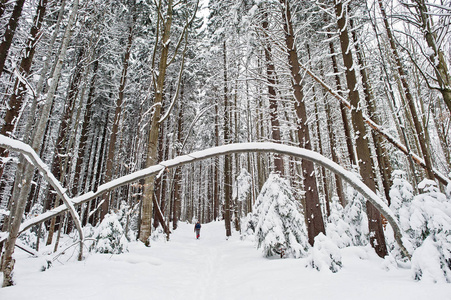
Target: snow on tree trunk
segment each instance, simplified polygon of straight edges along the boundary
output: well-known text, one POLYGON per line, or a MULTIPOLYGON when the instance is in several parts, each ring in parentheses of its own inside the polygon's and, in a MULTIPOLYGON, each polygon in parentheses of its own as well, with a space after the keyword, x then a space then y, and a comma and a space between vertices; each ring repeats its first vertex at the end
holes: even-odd
POLYGON ((304 256, 309 247, 308 238, 305 226, 304 217, 300 210, 300 206, 293 194, 288 182, 277 174, 272 173, 264 185, 254 207, 254 213, 253 218, 256 224, 255 230, 258 247, 263 249, 263 255, 266 257, 278 256, 283 257, 293 257, 298 258, 304 256))

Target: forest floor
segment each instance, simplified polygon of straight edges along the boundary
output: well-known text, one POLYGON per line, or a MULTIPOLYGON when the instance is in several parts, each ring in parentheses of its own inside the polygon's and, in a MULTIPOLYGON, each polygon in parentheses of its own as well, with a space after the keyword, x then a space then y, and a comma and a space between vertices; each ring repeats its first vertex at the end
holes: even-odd
POLYGON ((236 232, 226 241, 223 221, 203 225, 200 240, 194 238, 193 225, 182 223, 172 235, 169 242, 160 239, 152 242, 151 247, 147 248, 138 242, 130 243, 128 253, 117 255, 95 254, 89 253, 84 261, 80 262, 75 261, 75 255, 68 253, 75 250, 68 250, 65 257, 53 262, 53 266, 44 272, 39 269, 46 264, 45 256, 33 259, 16 247, 16 269, 15 274, 16 286, 0 289, 0 300, 47 299, 91 299, 95 300, 112 299, 198 299, 368 299, 410 299, 451 299, 451 284, 413 281, 410 269, 398 268, 392 263, 377 257, 372 249, 367 247, 351 247, 341 250, 343 261, 343 267, 338 273, 333 273, 328 270, 319 271, 306 267, 306 259, 265 259, 251 240, 242 241, 236 232))

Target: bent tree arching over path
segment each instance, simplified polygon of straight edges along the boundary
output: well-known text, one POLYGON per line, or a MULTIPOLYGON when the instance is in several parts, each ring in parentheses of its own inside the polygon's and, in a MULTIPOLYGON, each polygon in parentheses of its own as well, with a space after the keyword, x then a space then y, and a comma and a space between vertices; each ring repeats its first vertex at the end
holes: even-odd
MULTIPOLYGON (((32 226, 40 223, 68 210, 70 206, 84 203, 97 197, 110 190, 162 172, 168 169, 222 155, 226 155, 235 153, 256 152, 271 152, 293 156, 300 158, 309 160, 324 167, 339 176, 365 197, 371 203, 375 206, 378 210, 387 220, 394 230, 394 237, 404 254, 410 258, 410 254, 404 246, 402 240, 402 233, 400 228, 397 223, 394 215, 385 203, 353 173, 346 170, 331 160, 313 151, 291 146, 273 143, 239 143, 215 147, 180 156, 116 179, 101 185, 95 192, 92 191, 77 197, 69 198, 59 182, 50 182, 57 190, 58 194, 65 195, 70 205, 62 205, 44 213, 23 223, 20 227, 19 234, 32 226)), ((4 136, 0 136, 0 146, 20 153, 26 156, 30 162, 45 174, 49 172, 47 167, 30 147, 23 143, 4 136)), ((6 234, 0 237, 0 243, 7 239, 8 235, 6 234)), ((56 180, 53 176, 48 176, 49 181, 56 180)))

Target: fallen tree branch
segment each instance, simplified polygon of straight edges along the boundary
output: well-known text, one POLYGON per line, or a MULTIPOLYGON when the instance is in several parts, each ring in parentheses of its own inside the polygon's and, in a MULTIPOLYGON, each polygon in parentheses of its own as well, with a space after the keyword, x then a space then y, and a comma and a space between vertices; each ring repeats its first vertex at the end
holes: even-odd
MULTIPOLYGON (((406 155, 411 157, 413 161, 414 161, 423 168, 425 169, 426 165, 423 159, 414 153, 408 150, 407 147, 386 131, 379 125, 370 119, 366 114, 362 113, 365 122, 375 131, 382 136, 389 142, 406 155)), ((336 92, 317 76, 309 69, 300 63, 300 67, 311 77, 316 81, 330 94, 335 98, 340 101, 350 110, 354 109, 348 101, 336 92)), ((441 184, 447 185, 451 183, 450 179, 448 178, 437 169, 433 168, 433 172, 436 179, 440 181, 441 184)))
MULTIPOLYGON (((218 156, 236 153, 257 152, 273 152, 301 158, 309 160, 324 167, 339 176, 365 197, 369 202, 373 204, 380 213, 384 215, 388 222, 393 228, 395 238, 403 253, 410 259, 410 254, 404 246, 402 240, 402 233, 400 228, 393 213, 381 198, 360 180, 356 174, 346 170, 331 160, 315 152, 305 149, 297 147, 273 143, 240 143, 238 144, 232 144, 216 147, 180 156, 170 160, 164 161, 158 164, 116 179, 104 184, 100 185, 96 191, 89 192, 69 200, 72 205, 77 204, 81 204, 100 196, 100 195, 113 189, 139 180, 158 173, 167 168, 168 169, 195 162, 218 156)), ((21 226, 20 233, 30 227, 53 217, 67 210, 68 206, 62 205, 39 216, 24 222, 21 226)), ((4 144, 4 136, 0 136, 0 145, 4 144)), ((0 242, 5 238, 5 234, 0 240, 0 242)))
MULTIPOLYGON (((82 242, 84 238, 83 233, 81 222, 77 212, 74 207, 70 197, 66 193, 66 189, 64 189, 59 181, 55 177, 51 172, 47 165, 43 162, 33 149, 28 145, 24 143, 10 138, 2 135, 0 135, 0 147, 8 148, 10 150, 15 151, 22 154, 29 162, 31 164, 37 168, 48 182, 54 189, 59 197, 63 200, 64 205, 71 215, 73 219, 75 225, 79 234, 80 240, 82 242)), ((0 243, 5 239, 5 236, 1 238, 0 243)), ((22 231, 19 231, 19 235, 22 231)))

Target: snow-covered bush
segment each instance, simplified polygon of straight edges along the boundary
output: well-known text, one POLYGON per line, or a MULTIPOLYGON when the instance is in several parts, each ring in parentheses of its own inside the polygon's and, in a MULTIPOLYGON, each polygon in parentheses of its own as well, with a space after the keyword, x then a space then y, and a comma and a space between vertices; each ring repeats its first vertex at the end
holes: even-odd
POLYGON ((250 194, 251 190, 252 179, 250 174, 249 173, 246 169, 242 168, 240 172, 240 173, 236 179, 233 190, 233 199, 238 199, 236 200, 240 202, 245 201, 247 200, 250 194))
POLYGON ((319 271, 327 269, 334 273, 338 272, 342 266, 342 259, 340 251, 335 242, 333 241, 322 233, 321 233, 315 237, 314 246, 310 250, 308 260, 307 267, 311 267, 319 271))
POLYGON ((412 265, 413 277, 417 280, 425 279, 436 282, 444 281, 451 282, 451 202, 446 195, 440 192, 434 181, 425 179, 417 186, 421 192, 419 195, 413 196, 413 190, 411 186, 403 177, 402 172, 396 172, 394 175, 393 185, 390 192, 392 202, 390 207, 394 212, 403 231, 408 251, 412 254, 412 265))
POLYGON ((326 226, 326 234, 328 238, 329 238, 340 248, 349 247, 352 243, 352 239, 349 233, 351 232, 350 226, 351 225, 344 220, 344 209, 336 197, 330 204, 331 208, 331 213, 328 218, 328 222, 326 226))
POLYGON ((451 203, 445 194, 441 193, 434 181, 425 179, 418 186, 422 193, 413 199, 410 209, 410 224, 411 228, 408 232, 413 244, 416 249, 412 258, 412 267, 415 279, 422 279, 427 275, 434 281, 442 281, 443 277, 447 282, 451 282, 451 203), (434 264, 429 263, 432 256, 436 259, 434 264))
POLYGON ((392 179, 393 183, 389 193, 391 201, 390 208, 394 213, 398 220, 400 226, 402 230, 406 232, 410 229, 410 215, 409 210, 414 196, 413 193, 413 188, 410 183, 406 179, 406 172, 399 170, 395 170, 392 175, 392 179))
POLYGON ((368 219, 366 211, 366 201, 362 195, 353 189, 354 188, 349 187, 348 193, 353 196, 349 202, 343 210, 343 218, 344 223, 341 223, 345 229, 347 236, 352 240, 350 245, 357 246, 366 246, 369 242, 369 238, 368 219), (345 223, 350 226, 344 226, 345 223))
POLYGON ((122 227, 117 214, 107 214, 102 221, 98 227, 96 228, 93 236, 95 240, 95 244, 93 246, 95 252, 103 253, 118 254, 128 251, 128 242, 125 236, 123 227, 122 227))
POLYGON ((300 212, 299 203, 294 197, 288 182, 277 174, 270 174, 261 191, 254 206, 254 213, 253 218, 256 225, 255 231, 258 248, 263 248, 263 253, 265 257, 270 257, 274 256, 299 258, 305 254, 309 247, 307 233, 306 233, 304 216, 300 212))
POLYGON ((256 217, 253 213, 247 213, 249 214, 245 217, 241 219, 241 228, 240 237, 242 240, 251 239, 255 237, 255 232, 256 226, 258 221, 256 217))
MULTIPOLYGON (((18 236, 19 239, 23 244, 28 246, 31 248, 36 249, 36 245, 38 236, 39 233, 39 238, 44 238, 44 230, 40 230, 40 225, 36 225, 31 227, 18 236)), ((40 204, 36 204, 34 205, 33 205, 25 219, 26 220, 30 219, 40 214, 43 210, 43 206, 40 204)))

